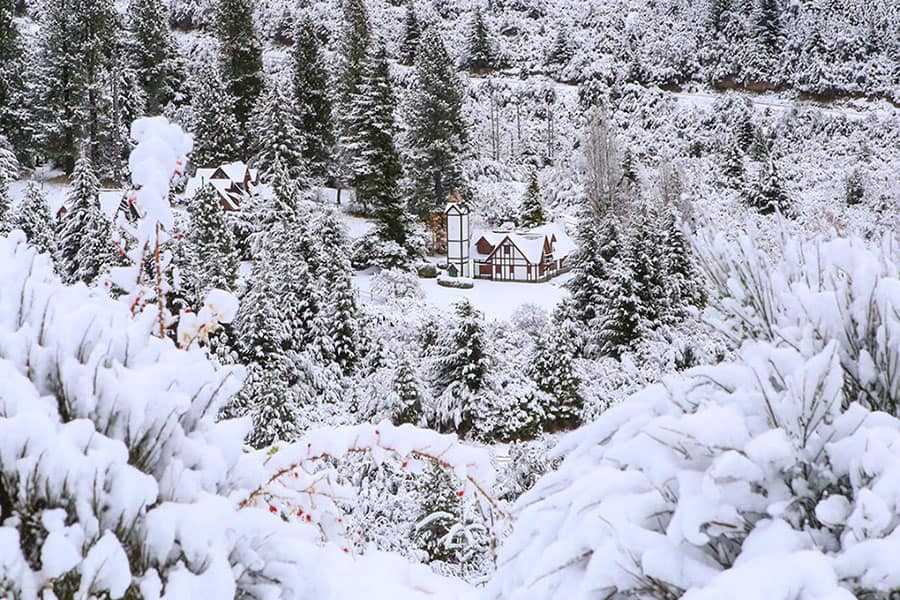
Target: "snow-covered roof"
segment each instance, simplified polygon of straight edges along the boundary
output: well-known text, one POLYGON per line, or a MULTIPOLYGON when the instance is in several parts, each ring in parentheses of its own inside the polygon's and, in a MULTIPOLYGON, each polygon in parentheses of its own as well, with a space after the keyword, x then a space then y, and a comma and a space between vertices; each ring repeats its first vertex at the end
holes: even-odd
POLYGON ((484 259, 491 255, 494 249, 502 243, 507 238, 518 248, 529 262, 533 264, 541 263, 544 253, 545 240, 549 240, 554 260, 567 257, 575 250, 576 246, 561 224, 553 223, 522 231, 491 230, 477 231, 473 234, 471 254, 474 258, 484 259), (491 252, 485 254, 478 251, 477 242, 484 238, 492 247, 491 252))

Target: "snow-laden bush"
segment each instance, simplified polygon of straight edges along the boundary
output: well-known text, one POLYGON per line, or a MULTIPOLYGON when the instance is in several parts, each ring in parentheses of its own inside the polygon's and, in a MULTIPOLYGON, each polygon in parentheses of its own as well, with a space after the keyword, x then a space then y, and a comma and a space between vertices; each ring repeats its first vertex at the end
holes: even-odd
POLYGON ((745 239, 730 251, 717 241, 706 253, 707 262, 715 258, 721 293, 714 301, 714 319, 742 341, 734 361, 710 367, 698 367, 647 388, 603 413, 596 422, 566 437, 554 453, 565 461, 517 502, 514 533, 501 548, 497 572, 485 595, 491 599, 636 597, 706 599, 832 599, 862 597, 882 598, 900 587, 896 558, 900 553, 900 418, 877 409, 895 410, 900 392, 900 284, 896 246, 867 247, 859 240, 839 239, 827 242, 786 244, 777 265, 745 239))
POLYGON ((154 336, 157 316, 153 305, 133 317, 126 305, 83 286, 63 287, 53 274, 49 258, 27 247, 20 232, 0 240, 0 475, 0 597, 30 600, 37 598, 286 598, 433 597, 459 598, 468 593, 466 586, 434 577, 425 567, 412 566, 399 557, 374 552, 354 557, 351 548, 322 540, 342 541, 336 503, 347 495, 319 465, 321 458, 364 452, 378 460, 397 455, 411 471, 426 460, 454 470, 470 494, 489 486, 493 476, 485 453, 459 446, 451 436, 381 424, 312 432, 296 443, 256 453, 243 452, 248 420, 216 421, 220 409, 241 386, 242 367, 219 368, 199 349, 179 350, 171 340, 154 336))

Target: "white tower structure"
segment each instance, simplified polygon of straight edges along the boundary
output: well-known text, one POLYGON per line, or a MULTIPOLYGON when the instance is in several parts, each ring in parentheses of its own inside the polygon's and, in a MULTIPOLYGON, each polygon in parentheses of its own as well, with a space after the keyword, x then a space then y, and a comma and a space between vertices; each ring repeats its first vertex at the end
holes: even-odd
POLYGON ((470 257, 471 230, 470 225, 470 209, 468 205, 459 199, 458 195, 454 194, 447 206, 445 212, 447 227, 447 255, 448 271, 451 276, 466 277, 472 277, 472 263, 470 257))

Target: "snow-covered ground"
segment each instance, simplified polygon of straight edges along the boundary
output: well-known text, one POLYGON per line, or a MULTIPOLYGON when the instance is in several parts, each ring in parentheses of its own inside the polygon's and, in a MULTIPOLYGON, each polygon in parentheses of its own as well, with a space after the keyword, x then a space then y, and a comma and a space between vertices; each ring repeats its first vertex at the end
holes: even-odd
MULTIPOLYGON (((428 302, 436 307, 449 310, 454 303, 466 298, 489 319, 500 320, 508 320, 519 306, 526 304, 534 304, 550 312, 569 292, 561 286, 571 275, 566 274, 549 281, 541 283, 507 282, 497 282, 486 280, 476 280, 473 289, 458 289, 439 286, 436 279, 419 279, 420 285, 428 302)), ((353 283, 359 291, 360 299, 365 302, 371 301, 370 291, 371 271, 365 271, 354 274, 353 283)))

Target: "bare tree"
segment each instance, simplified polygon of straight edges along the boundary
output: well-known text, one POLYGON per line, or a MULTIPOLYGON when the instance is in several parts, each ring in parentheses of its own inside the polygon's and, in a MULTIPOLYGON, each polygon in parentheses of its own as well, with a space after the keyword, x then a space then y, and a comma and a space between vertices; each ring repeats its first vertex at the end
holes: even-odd
POLYGON ((625 213, 631 198, 631 186, 624 173, 622 155, 614 128, 605 109, 597 107, 590 113, 583 145, 583 183, 589 208, 596 218, 601 218, 613 214, 621 215, 625 213))

